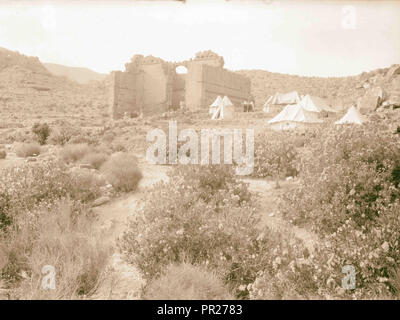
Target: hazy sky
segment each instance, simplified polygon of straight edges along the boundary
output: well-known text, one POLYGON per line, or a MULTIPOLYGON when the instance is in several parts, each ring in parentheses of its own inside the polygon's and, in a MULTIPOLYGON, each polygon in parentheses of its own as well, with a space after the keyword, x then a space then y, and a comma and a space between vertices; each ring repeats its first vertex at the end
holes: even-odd
POLYGON ((225 57, 225 66, 230 69, 260 69, 284 73, 317 76, 336 76, 356 74, 400 62, 400 1, 265 1, 202 1, 189 0, 186 4, 170 1, 149 2, 121 1, 23 1, 0 0, 0 46, 28 55, 38 56, 41 61, 89 68, 96 71, 107 73, 112 70, 124 70, 124 65, 135 54, 150 54, 171 61, 178 61, 192 58, 196 52, 210 49, 225 57))

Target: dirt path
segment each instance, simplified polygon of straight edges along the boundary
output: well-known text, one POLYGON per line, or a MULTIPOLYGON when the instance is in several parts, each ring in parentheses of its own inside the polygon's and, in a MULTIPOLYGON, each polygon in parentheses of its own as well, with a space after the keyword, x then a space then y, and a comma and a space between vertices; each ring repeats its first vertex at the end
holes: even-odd
MULTIPOLYGON (((122 258, 116 247, 116 241, 123 233, 127 225, 128 219, 144 204, 143 197, 146 191, 159 181, 168 181, 167 172, 170 168, 165 166, 148 165, 143 163, 141 167, 144 176, 139 186, 138 190, 134 193, 125 195, 107 204, 94 208, 99 218, 98 225, 104 236, 105 241, 114 245, 114 252, 110 259, 109 263, 102 281, 96 293, 91 299, 105 299, 109 300, 122 299, 138 299, 142 287, 144 283, 139 271, 133 266, 125 262, 122 258)), ((274 182, 258 179, 250 179, 246 178, 242 180, 249 184, 249 190, 259 198, 259 207, 262 212, 262 224, 280 232, 289 232, 294 234, 294 236, 304 241, 305 245, 312 250, 314 244, 316 240, 316 236, 304 229, 296 227, 282 217, 279 212, 276 200, 279 194, 283 192, 288 192, 295 187, 295 182, 280 182, 281 188, 276 188, 274 182)))
POLYGON ((116 247, 116 241, 123 233, 127 225, 128 220, 143 204, 142 196, 144 195, 147 189, 152 187, 152 185, 162 180, 167 181, 168 178, 166 174, 168 167, 143 164, 140 166, 144 176, 137 190, 134 194, 125 195, 109 203, 93 209, 99 218, 98 222, 98 226, 104 234, 105 241, 113 244, 114 249, 114 253, 111 257, 104 276, 96 293, 91 299, 111 300, 122 299, 138 299, 140 290, 144 283, 139 271, 133 266, 126 263, 122 258, 116 247))
POLYGON ((279 195, 285 192, 289 192, 296 187, 297 181, 283 181, 279 182, 280 188, 276 188, 276 183, 273 181, 268 181, 264 179, 256 179, 246 178, 242 180, 249 184, 249 189, 252 193, 257 195, 259 200, 259 205, 262 217, 261 224, 279 232, 292 233, 297 238, 304 241, 305 246, 312 251, 317 240, 317 236, 311 232, 303 228, 300 228, 292 224, 282 216, 279 210, 279 204, 276 202, 279 195))

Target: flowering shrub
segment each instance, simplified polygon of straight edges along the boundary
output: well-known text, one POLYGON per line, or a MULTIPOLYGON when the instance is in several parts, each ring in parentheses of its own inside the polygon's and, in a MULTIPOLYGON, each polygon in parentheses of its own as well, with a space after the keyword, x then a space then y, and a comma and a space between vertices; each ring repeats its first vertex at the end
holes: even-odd
POLYGON ((283 211, 296 222, 308 224, 318 233, 321 239, 315 255, 310 264, 315 269, 316 281, 318 288, 326 288, 325 294, 329 296, 352 297, 360 298, 379 297, 395 294, 396 290, 392 283, 392 275, 398 272, 398 261, 400 261, 400 223, 399 218, 400 202, 400 141, 398 135, 390 135, 375 129, 373 125, 360 127, 331 128, 320 133, 302 152, 299 163, 301 182, 296 190, 284 196, 283 211), (342 268, 345 264, 354 265, 357 274, 356 289, 344 292, 340 283, 343 277, 342 268))
POLYGON ((58 162, 50 161, 22 165, 17 167, 8 168, 3 170, 0 175, 0 230, 9 225, 23 213, 27 214, 39 204, 46 204, 50 205, 59 199, 66 197, 71 197, 71 199, 84 202, 89 201, 95 198, 100 194, 99 189, 101 184, 93 178, 89 178, 85 175, 75 173, 67 171, 65 166, 58 162))
POLYGON ((267 177, 271 177, 277 179, 288 176, 295 176, 297 172, 295 164, 297 153, 295 142, 291 134, 282 132, 283 133, 272 133, 268 132, 257 136, 255 143, 255 159, 253 176, 262 178, 267 177))
POLYGON ((247 188, 247 184, 239 182, 234 173, 232 166, 228 165, 211 165, 209 166, 187 165, 177 166, 172 173, 171 179, 176 183, 180 183, 186 185, 192 185, 199 193, 195 196, 207 202, 208 202, 212 199, 216 200, 216 203, 220 203, 223 198, 218 198, 221 190, 230 191, 237 197, 239 204, 250 201, 251 195, 247 188))
POLYGON ((231 167, 222 165, 205 167, 195 166, 179 166, 171 176, 169 184, 158 184, 151 193, 147 195, 145 207, 132 220, 120 243, 121 248, 129 262, 136 264, 148 280, 160 275, 166 266, 184 261, 197 265, 204 265, 214 270, 235 293, 239 298, 248 296, 247 285, 255 280, 258 272, 263 269, 272 270, 274 261, 280 253, 280 248, 285 247, 287 252, 291 252, 289 243, 285 244, 280 235, 270 230, 258 230, 259 218, 251 204, 251 199, 246 185, 236 180, 231 167))

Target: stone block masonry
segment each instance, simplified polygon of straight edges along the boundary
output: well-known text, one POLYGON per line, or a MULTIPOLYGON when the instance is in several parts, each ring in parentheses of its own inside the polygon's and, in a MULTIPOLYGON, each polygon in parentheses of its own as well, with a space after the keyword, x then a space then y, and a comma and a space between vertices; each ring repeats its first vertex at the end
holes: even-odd
POLYGON ((193 110, 206 109, 218 95, 227 95, 237 108, 243 101, 250 98, 250 80, 245 76, 223 69, 224 59, 211 51, 205 51, 196 54, 194 59, 181 62, 168 62, 152 56, 135 55, 125 66, 125 71, 112 72, 108 82, 110 93, 110 103, 112 118, 117 119, 126 115, 131 116, 155 114, 178 108, 182 100, 188 109, 193 110), (187 74, 177 74, 176 69, 179 65, 187 68, 187 74))

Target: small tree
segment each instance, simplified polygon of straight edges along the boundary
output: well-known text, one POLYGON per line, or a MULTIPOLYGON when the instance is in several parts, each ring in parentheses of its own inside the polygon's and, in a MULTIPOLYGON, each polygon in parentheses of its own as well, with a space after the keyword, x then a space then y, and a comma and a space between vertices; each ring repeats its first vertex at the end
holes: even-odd
POLYGON ((48 137, 50 134, 50 128, 47 123, 42 124, 38 123, 35 123, 32 128, 32 132, 37 136, 38 142, 42 145, 46 144, 46 141, 48 137))

